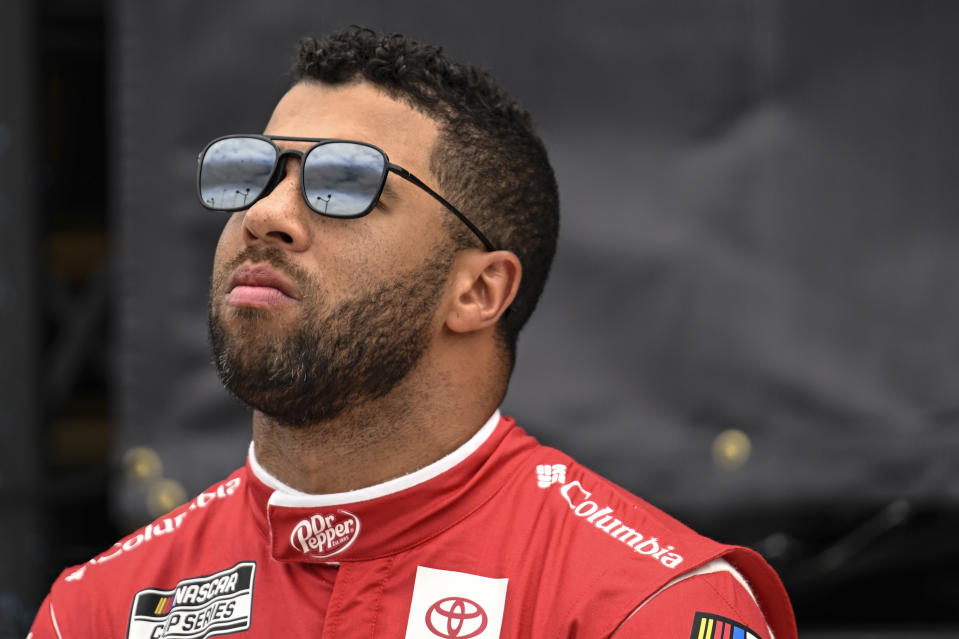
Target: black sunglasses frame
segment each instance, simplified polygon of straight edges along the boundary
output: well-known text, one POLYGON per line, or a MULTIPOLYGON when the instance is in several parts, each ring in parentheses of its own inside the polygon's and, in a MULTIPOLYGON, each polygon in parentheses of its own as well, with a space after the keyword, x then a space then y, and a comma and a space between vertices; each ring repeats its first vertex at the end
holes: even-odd
POLYGON ((458 218, 481 242, 487 251, 496 251, 495 247, 487 238, 468 218, 449 202, 421 180, 404 168, 389 161, 388 155, 380 148, 368 143, 359 141, 333 138, 313 138, 278 136, 258 134, 233 134, 216 138, 207 144, 197 158, 198 165, 196 186, 198 199, 205 208, 218 211, 233 212, 247 209, 257 201, 268 195, 277 185, 285 173, 285 161, 292 155, 300 158, 300 179, 301 193, 309 208, 318 214, 328 217, 343 219, 355 219, 368 214, 376 207, 390 171, 418 187, 434 198, 458 218), (370 148, 378 152, 383 158, 384 166, 378 189, 369 206, 363 212, 353 215, 329 215, 317 209, 308 199, 304 180, 305 176, 305 159, 308 154, 318 147, 329 143, 349 143, 370 148), (225 208, 211 206, 203 200, 201 187, 203 160, 210 147, 223 140, 232 138, 249 138, 267 141, 276 151, 273 169, 269 179, 262 191, 254 200, 238 207, 225 208), (310 142, 315 144, 305 151, 293 149, 280 149, 273 141, 310 142))

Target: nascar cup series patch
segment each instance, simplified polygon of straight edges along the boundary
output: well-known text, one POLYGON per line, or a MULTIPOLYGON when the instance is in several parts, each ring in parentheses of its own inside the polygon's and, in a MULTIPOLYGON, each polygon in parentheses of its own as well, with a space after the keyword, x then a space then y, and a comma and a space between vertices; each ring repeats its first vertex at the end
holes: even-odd
POLYGON ((690 639, 760 639, 759 635, 741 623, 716 615, 701 612, 697 612, 694 618, 690 639))
POLYGON ((127 635, 128 639, 159 639, 163 637, 175 637, 179 639, 205 639, 212 636, 241 632, 250 628, 255 562, 241 562, 231 568, 209 575, 181 580, 173 590, 146 589, 137 593, 134 598, 127 635))

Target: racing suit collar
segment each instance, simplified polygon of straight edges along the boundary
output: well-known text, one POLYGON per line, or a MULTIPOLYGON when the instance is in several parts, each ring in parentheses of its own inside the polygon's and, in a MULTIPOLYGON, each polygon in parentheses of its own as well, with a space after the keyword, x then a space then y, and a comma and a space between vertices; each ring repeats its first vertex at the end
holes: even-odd
POLYGON ((518 428, 512 418, 503 418, 497 410, 470 440, 443 458, 413 473, 366 488, 342 493, 314 495, 292 489, 265 471, 256 460, 252 444, 247 463, 255 515, 268 532, 272 556, 279 561, 321 563, 358 561, 387 556, 411 548, 445 530, 488 501, 512 473, 516 461, 535 446, 535 441, 518 428))
POLYGON ((272 475, 262 467, 256 459, 254 441, 249 444, 248 463, 254 475, 274 491, 270 499, 270 504, 310 507, 347 504, 364 501, 392 494, 415 486, 431 479, 452 468, 465 459, 487 441, 501 420, 501 412, 497 409, 493 414, 473 436, 458 448, 429 465, 406 475, 364 488, 346 492, 323 494, 312 494, 303 492, 291 487, 272 475))

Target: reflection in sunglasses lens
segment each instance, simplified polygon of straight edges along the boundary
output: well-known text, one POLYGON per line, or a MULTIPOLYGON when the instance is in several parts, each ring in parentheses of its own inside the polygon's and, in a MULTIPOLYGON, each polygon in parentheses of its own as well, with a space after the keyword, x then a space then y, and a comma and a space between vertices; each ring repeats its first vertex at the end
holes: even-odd
POLYGON ((330 142, 316 147, 308 154, 304 162, 304 189, 308 202, 313 209, 325 215, 340 217, 355 217, 368 212, 374 205, 382 186, 386 168, 384 156, 378 150, 365 145, 347 142, 330 142))
POLYGON ((259 197, 268 182, 274 166, 276 155, 275 148, 267 141, 255 138, 234 137, 220 140, 212 144, 205 152, 201 164, 199 185, 201 198, 209 207, 224 210, 240 210, 247 207, 259 197))

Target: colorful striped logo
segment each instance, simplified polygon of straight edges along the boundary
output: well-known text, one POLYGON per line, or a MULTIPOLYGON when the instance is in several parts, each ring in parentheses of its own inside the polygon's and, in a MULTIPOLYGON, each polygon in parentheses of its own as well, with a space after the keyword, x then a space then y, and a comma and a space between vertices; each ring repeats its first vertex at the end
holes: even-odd
POLYGON ((172 606, 173 598, 171 595, 166 597, 160 597, 154 610, 154 614, 158 615, 166 615, 170 610, 172 606))
POLYGON ((713 614, 697 612, 694 618, 690 639, 760 639, 759 635, 741 623, 713 614))

